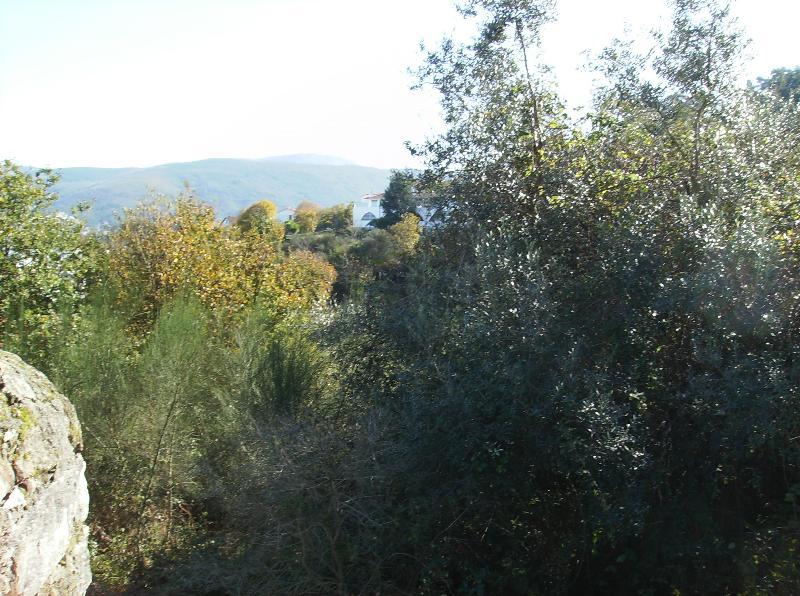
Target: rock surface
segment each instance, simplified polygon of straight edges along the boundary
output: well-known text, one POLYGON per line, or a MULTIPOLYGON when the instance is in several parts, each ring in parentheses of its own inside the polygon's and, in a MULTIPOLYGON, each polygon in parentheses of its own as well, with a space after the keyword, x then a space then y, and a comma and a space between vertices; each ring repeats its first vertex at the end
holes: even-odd
POLYGON ((16 596, 71 596, 85 593, 91 581, 87 540, 88 530, 85 522, 88 512, 89 497, 84 474, 85 464, 81 455, 82 443, 80 426, 73 406, 49 381, 44 375, 11 353, 0 351, 0 505, 0 593, 16 596))

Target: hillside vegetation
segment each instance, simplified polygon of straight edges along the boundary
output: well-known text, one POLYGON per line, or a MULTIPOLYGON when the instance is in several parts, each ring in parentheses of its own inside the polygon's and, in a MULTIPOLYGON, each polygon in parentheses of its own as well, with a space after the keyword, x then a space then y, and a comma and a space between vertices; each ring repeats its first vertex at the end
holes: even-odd
POLYGON ((535 60, 541 28, 555 15, 549 0, 465 0, 460 7, 475 33, 466 44, 449 39, 428 52, 419 80, 439 92, 446 130, 416 150, 428 164, 420 173, 395 172, 384 196, 384 229, 352 230, 345 225, 347 208, 304 205, 299 220, 283 227, 274 219, 275 205, 262 200, 223 223, 210 207, 188 196, 131 208, 108 233, 91 233, 80 221, 52 214, 54 179, 5 164, 0 171, 0 330, 3 344, 46 372, 75 403, 85 431, 97 593, 230 594, 794 594, 800 592, 800 121, 795 72, 780 70, 753 86, 738 83, 744 37, 725 6, 714 0, 674 0, 672 19, 644 56, 616 41, 593 65, 604 80, 591 109, 572 117, 535 60), (412 209, 421 204, 441 215, 435 224, 421 229, 412 209))

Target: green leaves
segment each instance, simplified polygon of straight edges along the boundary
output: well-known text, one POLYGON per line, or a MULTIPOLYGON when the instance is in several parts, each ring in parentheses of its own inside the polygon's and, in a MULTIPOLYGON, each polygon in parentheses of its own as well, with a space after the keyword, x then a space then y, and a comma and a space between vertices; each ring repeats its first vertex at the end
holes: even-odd
POLYGON ((404 213, 416 212, 419 200, 419 196, 416 190, 416 175, 411 171, 393 171, 389 184, 381 199, 381 207, 384 213, 383 217, 375 221, 374 225, 381 228, 386 228, 399 222, 404 213))
POLYGON ((15 351, 33 363, 41 365, 48 347, 63 318, 69 319, 79 302, 83 299, 97 267, 97 246, 90 237, 84 235, 84 224, 75 217, 47 210, 56 198, 49 190, 57 178, 48 171, 29 173, 10 162, 4 162, 0 167, 0 346, 15 351))
POLYGON ((479 21, 474 41, 461 46, 447 40, 421 71, 440 92, 448 130, 425 147, 428 165, 419 182, 449 214, 445 225, 433 233, 406 279, 377 293, 364 324, 385 356, 385 410, 402 420, 399 445, 409 463, 406 492, 415 504, 416 527, 415 556, 432 563, 422 583, 431 590, 501 593, 746 592, 754 532, 794 525, 777 507, 800 479, 800 452, 791 443, 798 433, 796 344, 798 316, 797 118, 773 96, 736 87, 740 36, 725 7, 712 1, 679 0, 669 29, 645 57, 619 45, 605 54, 603 68, 610 80, 585 122, 572 122, 533 65, 537 29, 546 17, 539 2, 470 2, 462 10, 479 21), (515 584, 507 569, 527 569, 515 584))

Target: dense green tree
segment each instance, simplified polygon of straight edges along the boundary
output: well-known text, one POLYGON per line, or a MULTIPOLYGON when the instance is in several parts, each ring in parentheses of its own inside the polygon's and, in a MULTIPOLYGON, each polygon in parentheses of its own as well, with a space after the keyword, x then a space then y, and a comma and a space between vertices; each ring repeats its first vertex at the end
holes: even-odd
POLYGON ((418 197, 415 189, 416 185, 416 177, 413 171, 407 170, 393 171, 388 185, 383 194, 381 205, 383 216, 372 223, 375 227, 384 228, 397 224, 405 213, 411 213, 417 210, 418 197))
POLYGON ((320 211, 318 221, 316 228, 317 231, 332 230, 343 230, 352 226, 353 212, 352 204, 338 204, 320 211))
POLYGON ((0 346, 14 351, 40 365, 58 326, 67 321, 84 296, 97 268, 97 252, 91 237, 84 236, 84 224, 74 216, 53 212, 50 208, 56 198, 49 189, 58 178, 49 171, 30 173, 7 161, 0 164, 0 346))
POLYGON ((466 2, 462 12, 478 20, 478 35, 468 46, 449 41, 430 55, 421 75, 440 90, 448 131, 422 148, 430 166, 421 178, 450 214, 407 275, 375 285, 357 323, 371 340, 353 361, 368 363, 353 377, 363 385, 378 358, 382 374, 367 391, 398 424, 392 450, 409 467, 394 473, 401 497, 389 514, 414 521, 384 538, 421 562, 412 581, 403 565, 382 569, 386 583, 424 592, 547 593, 652 593, 794 591, 799 577, 791 546, 796 525, 789 507, 800 478, 800 458, 791 438, 798 427, 794 331, 797 314, 796 275, 785 237, 797 195, 794 144, 773 141, 776 129, 792 138, 790 114, 762 108, 762 100, 735 86, 741 38, 725 7, 712 1, 675 1, 672 26, 642 58, 623 45, 609 49, 600 65, 609 80, 585 126, 573 126, 535 66, 537 33, 552 13, 550 3, 506 0, 466 2), (782 236, 769 231, 780 220, 786 227, 782 236), (753 554, 771 552, 768 563, 753 554))
POLYGON ((763 90, 771 91, 788 102, 796 104, 800 101, 800 66, 792 69, 786 68, 781 68, 773 69, 770 76, 766 78, 759 77, 757 80, 759 87, 763 90))

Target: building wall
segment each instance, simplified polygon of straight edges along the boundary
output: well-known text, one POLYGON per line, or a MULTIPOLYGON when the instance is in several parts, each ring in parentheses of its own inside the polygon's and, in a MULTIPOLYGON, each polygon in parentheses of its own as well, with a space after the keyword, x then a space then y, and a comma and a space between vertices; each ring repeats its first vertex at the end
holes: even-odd
POLYGON ((382 194, 375 194, 373 195, 367 195, 354 202, 353 207, 353 227, 360 228, 368 226, 371 221, 383 216, 381 205, 382 194))

